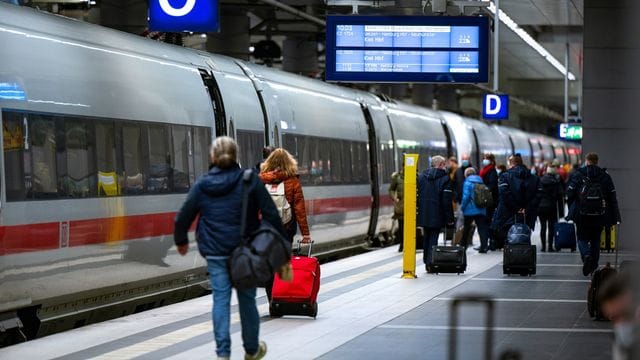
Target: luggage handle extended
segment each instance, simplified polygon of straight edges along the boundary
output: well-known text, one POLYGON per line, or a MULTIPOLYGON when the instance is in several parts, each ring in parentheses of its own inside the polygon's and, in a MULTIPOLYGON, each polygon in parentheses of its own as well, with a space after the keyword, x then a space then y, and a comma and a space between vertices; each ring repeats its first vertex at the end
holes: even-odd
MULTIPOLYGON (((297 246, 298 244, 297 251, 296 251, 298 256, 301 254, 302 250, 302 244, 303 244, 302 240, 297 240, 297 246)), ((309 245, 308 254, 307 252, 307 257, 311 257, 312 248, 314 243, 314 241, 313 240, 308 243, 304 243, 309 245)))
POLYGON ((495 304, 492 298, 482 295, 469 294, 456 297, 452 301, 450 309, 449 342, 449 360, 455 360, 457 357, 457 344, 458 316, 459 306, 464 303, 472 303, 483 304, 487 307, 485 342, 484 359, 488 360, 492 359, 493 345, 494 308, 495 304))

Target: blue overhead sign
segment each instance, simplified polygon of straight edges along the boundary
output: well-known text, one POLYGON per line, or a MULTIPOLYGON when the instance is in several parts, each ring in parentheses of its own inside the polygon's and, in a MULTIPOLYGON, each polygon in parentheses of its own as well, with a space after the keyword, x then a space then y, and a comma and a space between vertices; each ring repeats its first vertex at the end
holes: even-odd
POLYGON ((149 5, 149 30, 153 31, 172 32, 219 32, 219 8, 217 0, 150 0, 149 5))
POLYGON ((364 82, 446 82, 479 83, 486 82, 488 78, 488 37, 489 25, 487 17, 457 17, 453 16, 441 17, 415 16, 327 16, 326 80, 331 81, 364 82))
POLYGON ((509 96, 507 95, 485 94, 483 100, 483 118, 486 119, 497 120, 501 120, 508 119, 509 115, 509 96))

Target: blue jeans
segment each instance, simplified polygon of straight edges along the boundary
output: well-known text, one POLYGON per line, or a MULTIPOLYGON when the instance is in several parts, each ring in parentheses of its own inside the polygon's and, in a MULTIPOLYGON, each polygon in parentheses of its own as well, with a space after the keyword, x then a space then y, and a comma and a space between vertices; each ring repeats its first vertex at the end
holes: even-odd
MULTIPOLYGON (((217 347, 216 352, 219 357, 229 357, 231 352, 230 319, 231 315, 230 312, 231 290, 232 286, 228 270, 228 257, 224 256, 212 256, 207 258, 209 276, 212 288, 213 304, 213 309, 212 314, 214 329, 214 335, 217 347)), ((244 290, 237 290, 241 322, 243 345, 246 353, 251 354, 255 354, 259 348, 259 333, 260 321, 255 299, 256 293, 256 288, 244 290)))
POLYGON ((587 255, 591 256, 591 260, 596 267, 599 261, 600 251, 600 237, 604 227, 598 226, 589 226, 578 224, 577 228, 578 248, 580 252, 583 263, 584 259, 587 255))
POLYGON ((424 227, 423 248, 423 261, 425 265, 431 264, 432 260, 432 247, 438 245, 438 239, 440 232, 440 228, 434 228, 424 227))

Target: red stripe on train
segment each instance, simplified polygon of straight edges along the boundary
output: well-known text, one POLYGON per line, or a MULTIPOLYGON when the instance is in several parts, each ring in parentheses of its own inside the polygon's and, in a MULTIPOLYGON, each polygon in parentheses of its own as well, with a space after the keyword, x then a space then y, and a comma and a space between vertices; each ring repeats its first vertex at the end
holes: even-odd
MULTIPOLYGON (((173 223, 176 212, 164 213, 81 220, 73 220, 66 222, 58 222, 5 226, 0 226, 0 256, 19 253, 114 242, 173 234, 173 223), (68 244, 60 240, 66 238, 64 232, 68 232, 68 244)), ((353 211, 369 210, 372 199, 368 196, 358 197, 310 200, 306 201, 307 212, 311 215, 319 215, 353 211)), ((382 206, 388 206, 393 204, 388 196, 383 196, 381 200, 382 206)))

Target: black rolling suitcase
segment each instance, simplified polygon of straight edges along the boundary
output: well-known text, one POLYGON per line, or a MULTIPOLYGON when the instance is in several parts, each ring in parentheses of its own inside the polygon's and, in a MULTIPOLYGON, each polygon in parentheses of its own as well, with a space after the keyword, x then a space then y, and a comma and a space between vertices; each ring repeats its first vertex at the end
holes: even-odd
POLYGON ((495 308, 495 304, 492 299, 481 295, 474 295, 472 294, 459 296, 453 299, 450 308, 449 345, 448 360, 457 360, 458 334, 458 328, 459 306, 465 303, 485 305, 486 309, 486 318, 483 355, 482 358, 480 353, 476 353, 468 358, 491 360, 493 357, 494 317, 495 308))
POLYGON ((535 245, 518 244, 516 245, 506 245, 504 249, 503 258, 503 273, 508 275, 517 274, 524 276, 536 274, 536 270, 537 256, 536 252, 537 250, 535 245))
POLYGON ((467 267, 467 261, 465 247, 457 246, 434 246, 432 249, 432 261, 427 267, 428 272, 437 274, 440 273, 454 273, 461 274, 465 272, 467 267))

